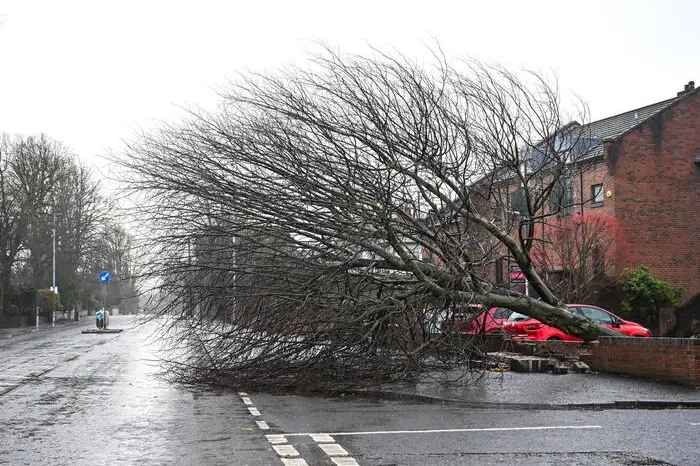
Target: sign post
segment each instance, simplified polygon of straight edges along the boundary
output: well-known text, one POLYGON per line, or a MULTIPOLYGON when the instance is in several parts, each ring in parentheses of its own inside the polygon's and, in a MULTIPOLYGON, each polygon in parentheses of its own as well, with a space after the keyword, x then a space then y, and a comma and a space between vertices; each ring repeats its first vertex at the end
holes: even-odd
POLYGON ((107 328, 108 318, 108 313, 106 303, 106 295, 107 285, 111 279, 111 275, 108 271, 104 271, 99 274, 99 279, 102 284, 103 290, 103 307, 102 312, 98 312, 96 315, 97 319, 97 324, 98 328, 105 329, 107 328))
POLYGON ((524 284, 525 295, 529 297, 529 290, 527 278, 518 265, 511 265, 509 272, 510 284, 524 284))
POLYGON ((104 271, 99 274, 99 280, 103 288, 103 308, 96 313, 96 322, 97 330, 84 330, 80 333, 107 334, 122 332, 122 329, 116 329, 108 328, 109 324, 109 312, 106 308, 107 306, 106 289, 107 285, 111 279, 111 273, 104 271))

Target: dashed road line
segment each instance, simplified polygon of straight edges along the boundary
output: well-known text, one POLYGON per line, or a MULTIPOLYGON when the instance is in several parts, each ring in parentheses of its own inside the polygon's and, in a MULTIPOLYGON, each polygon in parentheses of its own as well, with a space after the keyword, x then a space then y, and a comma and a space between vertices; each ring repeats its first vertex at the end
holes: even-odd
MULTIPOLYGON (((308 435, 311 439, 330 459, 336 466, 361 466, 354 458, 350 457, 348 452, 340 445, 336 443, 332 435, 324 433, 309 433, 308 435)), ((266 434, 266 438, 285 466, 309 466, 305 459, 301 458, 299 453, 294 446, 288 443, 288 435, 284 434, 266 434)), ((239 392, 242 401, 253 416, 261 416, 261 412, 255 407, 253 402, 246 392, 239 392)), ((262 430, 269 430, 269 425, 264 421, 260 420, 256 420, 258 427, 262 430)), ((302 434, 290 434, 297 436, 302 434)))
POLYGON ((338 444, 334 443, 330 444, 323 443, 318 445, 327 455, 332 457, 339 456, 348 456, 349 454, 343 447, 338 444))
POLYGON ((335 443, 335 441, 332 436, 331 436, 327 434, 311 434, 310 437, 317 443, 335 443))
POLYGON ((264 421, 255 421, 258 426, 261 430, 269 430, 269 425, 264 421))
MULTIPOLYGON (((284 466, 309 466, 305 459, 301 458, 298 452, 294 446, 288 444, 288 440, 284 435, 278 434, 268 434, 266 438, 279 457, 284 466)), ((246 392, 239 392, 242 401, 246 406, 251 415, 258 417, 262 415, 256 407, 246 392)), ((264 431, 269 430, 269 425, 264 421, 256 419, 256 423, 260 429, 264 431)))
POLYGON ((273 445, 272 446, 279 456, 284 457, 294 457, 299 456, 299 454, 295 447, 291 445, 273 445))
POLYGON ((282 461, 285 466, 309 466, 307 462, 304 459, 300 458, 281 458, 282 461))
POLYGON ((271 435, 266 435, 267 440, 272 444, 286 444, 288 441, 284 435, 278 434, 269 434, 271 435))
POLYGON ((353 458, 349 457, 332 457, 331 460, 338 466, 360 466, 358 462, 353 458))

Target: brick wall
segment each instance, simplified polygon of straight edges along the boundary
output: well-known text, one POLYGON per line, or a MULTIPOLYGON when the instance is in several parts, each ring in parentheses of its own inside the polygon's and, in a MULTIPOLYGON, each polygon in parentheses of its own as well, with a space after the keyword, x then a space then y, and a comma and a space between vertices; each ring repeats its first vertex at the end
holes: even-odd
POLYGON ((615 215, 615 197, 612 195, 615 191, 615 180, 611 175, 606 163, 599 159, 581 168, 581 172, 573 176, 572 183, 574 190, 574 202, 583 204, 574 207, 575 213, 592 214, 603 214, 613 216, 615 215), (604 199, 602 204, 596 204, 592 202, 592 186, 598 184, 603 184, 604 199), (610 192, 610 197, 606 194, 610 192))
POLYGON ((663 338, 601 337, 599 342, 591 343, 590 354, 582 354, 581 359, 585 362, 595 371, 617 373, 672 381, 686 385, 700 387, 700 339, 663 338))
POLYGON ((619 270, 645 265, 657 276, 673 285, 685 288, 684 301, 700 292, 700 192, 700 168, 694 164, 694 157, 700 154, 700 92, 695 92, 648 120, 615 142, 607 144, 605 157, 614 179, 615 214, 626 232, 629 255, 619 263, 619 270))

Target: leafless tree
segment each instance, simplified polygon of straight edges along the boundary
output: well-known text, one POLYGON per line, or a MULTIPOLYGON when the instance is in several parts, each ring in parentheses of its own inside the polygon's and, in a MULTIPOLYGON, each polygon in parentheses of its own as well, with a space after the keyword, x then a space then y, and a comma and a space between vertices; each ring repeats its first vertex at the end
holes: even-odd
MULTIPOLYGON (((88 252, 97 248, 98 232, 105 228, 107 208, 91 173, 65 145, 45 135, 11 136, 3 134, 0 139, 0 223, 2 230, 0 241, 0 276, 2 280, 2 296, 5 306, 11 303, 4 298, 21 287, 26 290, 48 288, 52 283, 54 230, 56 250, 56 283, 60 286, 62 302, 70 310, 79 299, 85 299, 86 274, 91 258, 88 252)), ((90 269, 89 281, 97 281, 97 275, 90 269)), ((19 304, 16 295, 13 304, 19 304)))
MULTIPOLYGON (((222 105, 216 113, 193 112, 188 121, 143 135, 120 160, 148 232, 143 246, 150 252, 151 278, 161 290, 163 313, 186 317, 173 325, 188 334, 172 374, 230 384, 245 382, 274 386, 349 383, 402 376, 439 359, 441 343, 449 337, 428 338, 436 312, 475 303, 512 308, 587 340, 615 332, 569 313, 544 282, 530 255, 537 226, 556 213, 547 208, 558 183, 573 169, 570 161, 585 140, 581 132, 585 111, 576 123, 563 112, 557 87, 536 72, 518 75, 498 66, 468 60, 452 65, 437 53, 434 66, 420 66, 405 58, 374 52, 369 56, 346 56, 327 49, 311 59, 308 69, 293 68, 275 75, 253 74, 239 77, 222 96, 222 105), (495 281, 495 262, 506 255, 519 265, 538 298, 518 293, 495 281)), ((483 357, 473 342, 449 348, 449 359, 483 357)))
POLYGON ((10 288, 11 271, 21 247, 25 225, 21 199, 18 190, 18 185, 10 164, 13 152, 11 138, 3 133, 0 137, 0 281, 0 316, 4 309, 6 301, 5 297, 10 288))
POLYGON ((66 167, 64 175, 59 179, 56 189, 56 204, 57 218, 56 222, 58 279, 61 284, 61 300, 65 307, 72 310, 80 306, 81 299, 85 294, 85 287, 88 282, 97 282, 94 267, 98 265, 93 262, 94 254, 89 254, 100 249, 106 226, 111 224, 108 214, 109 206, 99 189, 99 183, 95 181, 91 170, 77 160, 73 160, 66 167))
POLYGON ((615 269, 618 259, 627 252, 624 247, 626 243, 624 231, 615 217, 603 214, 577 215, 566 217, 545 226, 542 236, 543 240, 537 243, 532 251, 533 259, 541 269, 558 271, 549 278, 548 282, 561 298, 570 303, 584 303, 589 301, 596 291, 603 289, 610 283, 614 283, 615 269))

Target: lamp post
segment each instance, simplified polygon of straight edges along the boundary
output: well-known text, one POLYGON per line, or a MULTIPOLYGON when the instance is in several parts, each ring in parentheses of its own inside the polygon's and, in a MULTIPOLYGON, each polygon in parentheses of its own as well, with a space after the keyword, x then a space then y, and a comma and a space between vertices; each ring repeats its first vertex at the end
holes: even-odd
POLYGON ((52 256, 53 254, 52 261, 52 290, 57 293, 56 284, 56 210, 55 199, 54 197, 53 209, 52 232, 52 256))
POLYGON ((54 195, 53 199, 52 218, 52 285, 51 290, 53 293, 52 300, 53 298, 52 319, 52 327, 55 326, 56 299, 56 295, 58 292, 56 285, 56 199, 54 195))

